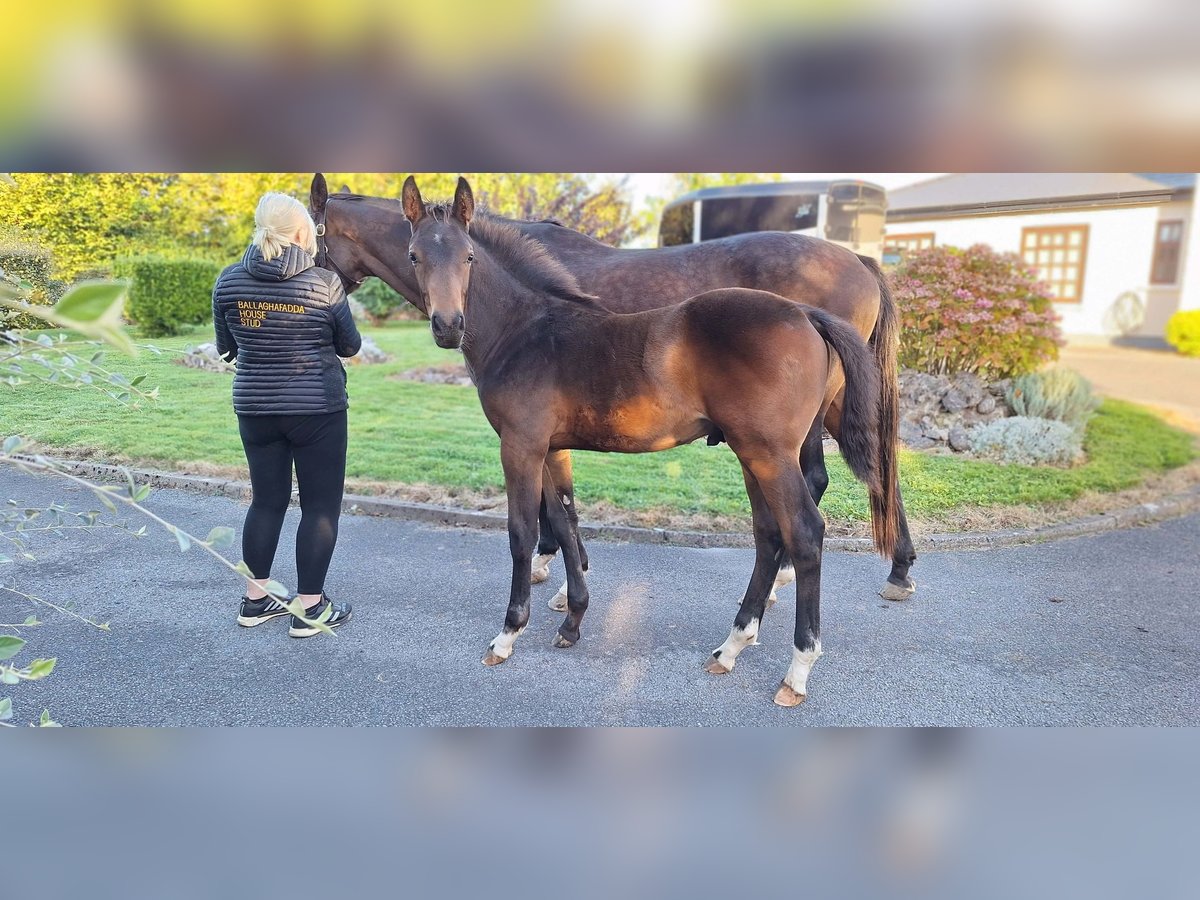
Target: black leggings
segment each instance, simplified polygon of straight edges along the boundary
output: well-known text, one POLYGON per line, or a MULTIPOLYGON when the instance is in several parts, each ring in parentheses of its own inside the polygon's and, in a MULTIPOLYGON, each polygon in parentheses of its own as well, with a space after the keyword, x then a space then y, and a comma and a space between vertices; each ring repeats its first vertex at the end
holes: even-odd
POLYGON ((269 578, 292 487, 292 466, 294 460, 302 513, 296 540, 297 590, 300 594, 321 594, 335 545, 343 495, 347 444, 347 415, 345 410, 331 414, 298 416, 239 416, 239 429, 249 466, 252 486, 252 502, 243 527, 243 558, 255 578, 269 578))

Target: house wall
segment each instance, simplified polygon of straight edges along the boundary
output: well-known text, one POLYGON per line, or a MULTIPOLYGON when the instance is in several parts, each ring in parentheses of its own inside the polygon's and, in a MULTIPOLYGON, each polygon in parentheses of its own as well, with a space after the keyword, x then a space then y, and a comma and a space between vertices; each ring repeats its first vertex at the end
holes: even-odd
POLYGON ((1126 335, 1161 339, 1168 317, 1180 307, 1180 283, 1184 264, 1174 285, 1150 285, 1150 275, 1159 220, 1184 219, 1183 248, 1188 248, 1192 208, 1190 202, 1172 202, 1144 207, 1099 209, 1076 209, 1028 214, 933 219, 887 223, 887 234, 934 232, 936 245, 964 247, 980 242, 1000 251, 1019 253, 1023 228, 1034 227, 1088 225, 1088 243, 1081 300, 1077 303, 1055 303, 1067 336, 1110 337, 1126 335))

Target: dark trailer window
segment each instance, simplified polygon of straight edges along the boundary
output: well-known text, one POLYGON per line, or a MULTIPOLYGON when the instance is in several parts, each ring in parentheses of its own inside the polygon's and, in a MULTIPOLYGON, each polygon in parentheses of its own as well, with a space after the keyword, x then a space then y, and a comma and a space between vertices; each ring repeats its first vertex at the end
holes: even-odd
POLYGON ((715 198, 702 201, 701 212, 701 240, 705 241, 758 231, 793 231, 817 227, 819 203, 818 194, 715 198))

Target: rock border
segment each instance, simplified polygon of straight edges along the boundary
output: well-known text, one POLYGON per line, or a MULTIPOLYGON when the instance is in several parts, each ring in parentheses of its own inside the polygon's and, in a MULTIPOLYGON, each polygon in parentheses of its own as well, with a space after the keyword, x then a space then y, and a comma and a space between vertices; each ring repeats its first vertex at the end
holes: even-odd
MULTIPOLYGON (((1038 543, 1091 535, 1178 518, 1200 510, 1200 486, 1188 491, 1107 513, 1036 528, 927 535, 913 538, 917 551, 986 549, 1038 543)), ((387 498, 348 494, 343 499, 343 513, 398 518, 444 526, 499 530, 507 528, 507 517, 491 513, 387 498)), ((125 470, 138 481, 156 487, 227 496, 239 500, 249 500, 250 482, 151 470, 125 468, 109 464, 72 460, 53 460, 57 465, 77 475, 105 481, 126 481, 125 470)), ((636 543, 667 544, 696 548, 753 548, 751 533, 703 532, 615 525, 579 523, 580 534, 588 539, 636 543)), ((875 552, 870 539, 863 537, 827 537, 825 549, 856 552, 875 552)))

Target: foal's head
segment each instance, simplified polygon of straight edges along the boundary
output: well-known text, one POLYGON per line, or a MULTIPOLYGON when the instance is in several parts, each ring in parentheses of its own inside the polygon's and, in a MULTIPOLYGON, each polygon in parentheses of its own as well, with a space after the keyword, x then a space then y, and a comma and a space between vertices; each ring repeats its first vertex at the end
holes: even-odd
POLYGON ((465 330, 466 300, 474 254, 474 248, 468 232, 474 212, 474 200, 470 186, 464 178, 459 178, 452 206, 447 214, 432 214, 427 210, 413 177, 409 175, 403 186, 402 199, 404 214, 413 228, 409 249, 409 259, 414 269, 435 342, 442 348, 457 348, 461 346, 465 330))

